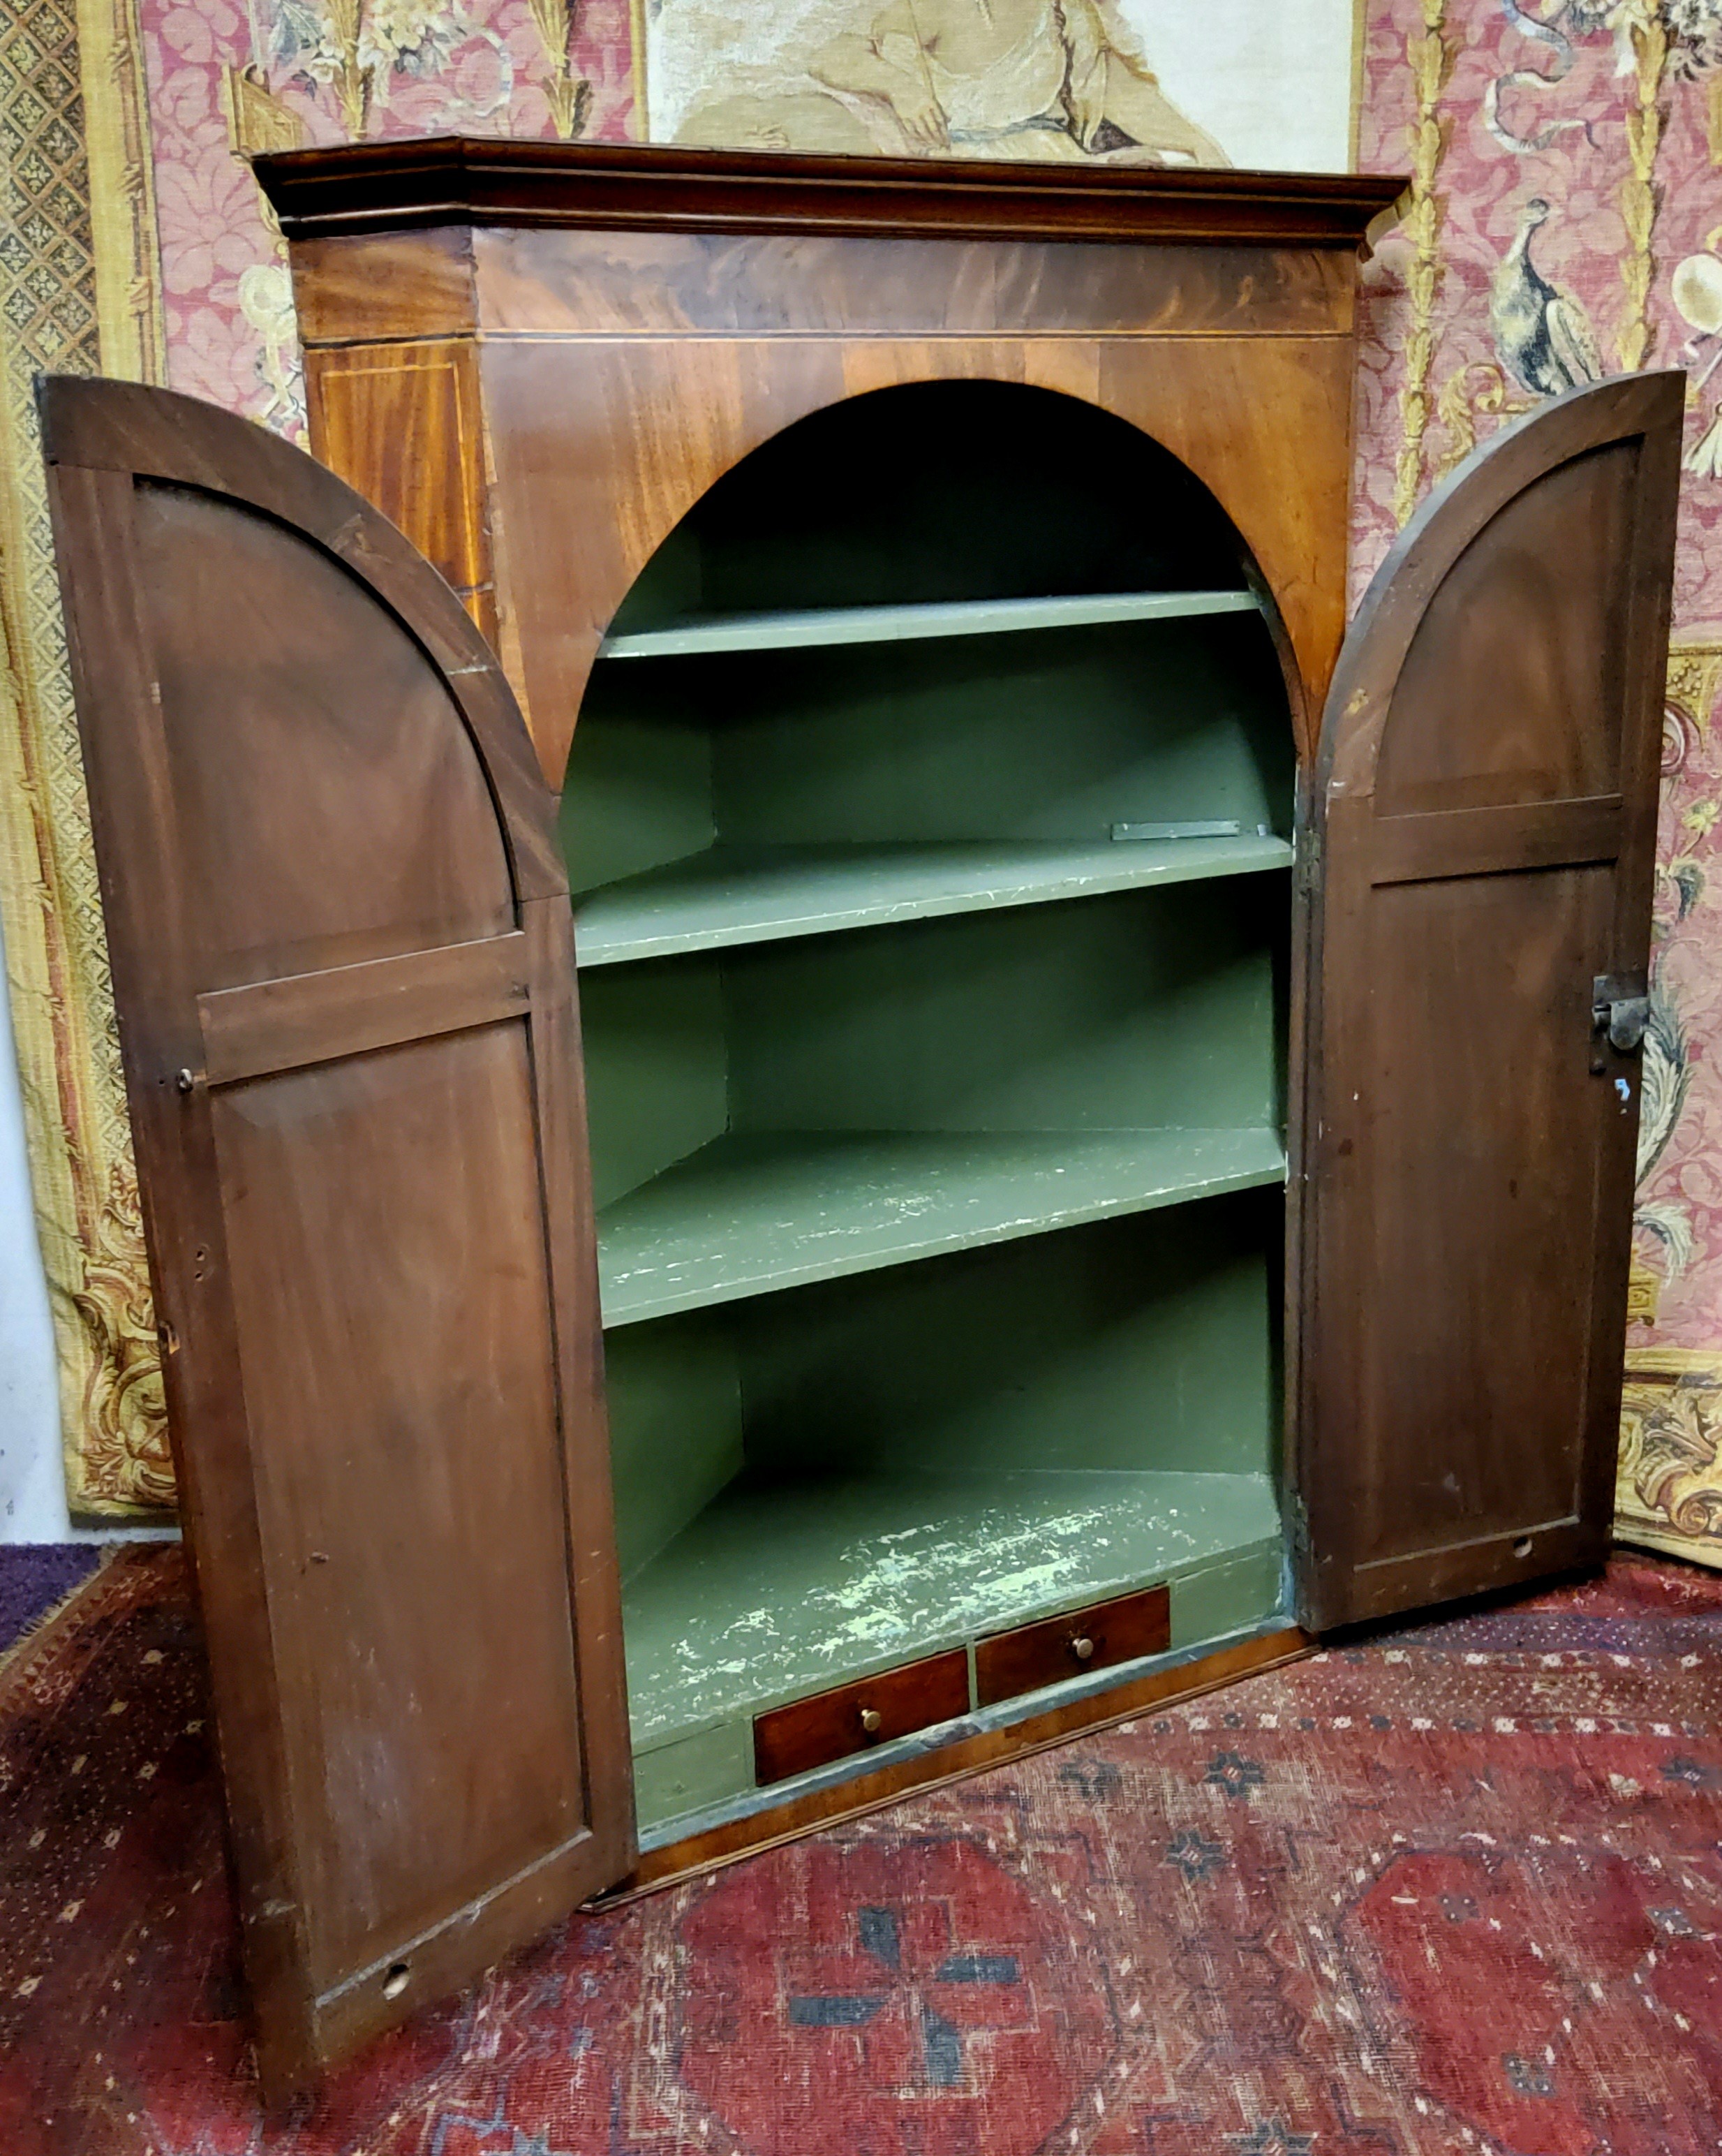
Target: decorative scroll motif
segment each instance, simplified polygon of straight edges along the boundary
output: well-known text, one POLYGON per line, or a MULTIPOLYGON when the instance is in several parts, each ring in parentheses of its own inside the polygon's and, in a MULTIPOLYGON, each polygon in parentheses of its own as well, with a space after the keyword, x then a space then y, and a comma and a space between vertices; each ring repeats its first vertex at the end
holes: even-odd
POLYGON ((1665 746, 1672 752, 1688 747, 1688 730, 1696 741, 1708 737, 1710 716, 1722 687, 1722 644, 1676 644, 1671 648, 1665 701, 1665 746), (1674 738, 1667 738, 1672 728, 1674 738))
MULTIPOLYGON (((1664 1290, 1677 1282, 1693 1261, 1698 1231, 1689 1204, 1667 1188, 1658 1171, 1672 1150, 1689 1099, 1694 1075, 1694 1046, 1679 990, 1670 982, 1669 953, 1683 950, 1709 886, 1706 841, 1715 821, 1714 803, 1700 800, 1678 818, 1666 814, 1657 870, 1651 1019, 1643 1048, 1633 1250, 1629 1291, 1628 1327, 1656 1324, 1664 1290)), ((1664 701, 1662 771, 1670 805, 1689 781, 1708 746, 1711 715, 1722 681, 1722 644, 1678 644, 1671 652, 1664 701)))
POLYGON ((81 1497, 87 1507, 106 1496, 163 1510, 174 1503, 174 1477, 166 1444, 166 1414, 159 1351, 141 1224, 137 1185, 130 1168, 117 1163, 110 1177, 110 1189, 94 1222, 92 1246, 85 1252, 84 1286, 72 1298, 90 1337, 90 1350, 79 1427, 81 1497), (96 1481, 104 1471, 117 1485, 110 1493, 96 1481))
POLYGON ((1477 444, 1476 417, 1481 413, 1504 422, 1533 409, 1532 400, 1509 398, 1505 374, 1495 362, 1470 362, 1457 368, 1443 385, 1437 397, 1437 418, 1447 433, 1447 445, 1436 461, 1431 473, 1431 485, 1438 484, 1473 452, 1477 444))
POLYGON ((1627 1350, 1616 1512, 1617 1533, 1624 1540, 1722 1567, 1722 1356, 1712 1352, 1635 1347, 1627 1350))
POLYGON ((1422 30, 1407 39, 1407 60, 1415 85, 1417 115, 1408 133, 1412 160, 1411 207, 1402 223, 1414 251, 1406 277, 1410 307, 1400 402, 1402 432, 1393 494, 1394 515, 1401 527, 1409 520, 1421 491, 1425 437, 1429 418, 1428 388, 1434 351, 1436 300, 1441 276, 1440 236, 1444 210, 1437 185, 1451 129, 1441 113, 1442 94, 1453 65, 1453 49, 1445 33, 1446 0, 1421 0, 1422 30))
POLYGON ((1704 969, 1694 970, 1711 909, 1713 833, 1722 820, 1710 769, 1712 716, 1722 687, 1722 642, 1679 642, 1671 652, 1664 708, 1662 834, 1657 871, 1650 1028, 1646 1035, 1641 1078, 1641 1119, 1617 1515, 1619 1535, 1702 1563, 1722 1565, 1722 1468, 1710 1437, 1722 1429, 1722 1354, 1692 1344, 1685 1306, 1714 1260, 1715 1209, 1711 1204, 1709 1135, 1714 1114, 1706 1037, 1714 1020, 1704 969))
POLYGON ((1663 121, 1659 100, 1671 44, 1656 0, 1627 0, 1619 28, 1630 54, 1637 107, 1627 111, 1625 125, 1631 170, 1619 188, 1619 202, 1629 244, 1621 267, 1627 302, 1619 338, 1620 364, 1624 369, 1635 370, 1644 365, 1652 336, 1648 310, 1653 271, 1652 240, 1658 207, 1654 176, 1663 121))
POLYGON ((155 1340, 99 901, 36 433, 32 377, 40 370, 161 375, 164 336, 153 270, 155 224, 134 20, 118 0, 110 13, 67 0, 30 0, 0 18, 0 893, 40 1240, 59 1334, 70 1498, 75 1511, 122 1513, 158 1509, 172 1491, 155 1340))

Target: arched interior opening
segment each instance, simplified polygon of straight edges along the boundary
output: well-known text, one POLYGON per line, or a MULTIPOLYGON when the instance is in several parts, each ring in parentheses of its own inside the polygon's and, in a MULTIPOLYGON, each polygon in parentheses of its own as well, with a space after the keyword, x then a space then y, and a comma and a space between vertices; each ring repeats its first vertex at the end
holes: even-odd
POLYGON ((1098 1682, 1097 1664, 1186 1650, 1275 1618, 1284 1568, 1276 1502, 1293 737, 1285 683, 1233 526, 1188 470, 1118 418, 1051 393, 981 381, 891 389, 835 406, 784 432, 716 485, 653 557, 612 625, 575 733, 562 814, 575 903, 637 1783, 648 1841, 766 1799, 759 1778, 783 1769, 756 1717, 932 1656, 926 1675, 835 1708, 840 1753, 976 1707, 1004 1719, 1098 1682), (1014 1659, 998 1635, 1165 1583, 1170 1641, 1120 1614, 1014 1659))

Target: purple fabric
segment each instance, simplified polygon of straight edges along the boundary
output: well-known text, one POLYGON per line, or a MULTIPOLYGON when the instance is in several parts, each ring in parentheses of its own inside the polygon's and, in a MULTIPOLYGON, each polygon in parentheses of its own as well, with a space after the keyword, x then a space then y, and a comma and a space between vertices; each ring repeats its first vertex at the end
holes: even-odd
POLYGON ((94 1545, 0 1545, 0 1653, 13 1645, 37 1620, 96 1568, 101 1551, 94 1545))

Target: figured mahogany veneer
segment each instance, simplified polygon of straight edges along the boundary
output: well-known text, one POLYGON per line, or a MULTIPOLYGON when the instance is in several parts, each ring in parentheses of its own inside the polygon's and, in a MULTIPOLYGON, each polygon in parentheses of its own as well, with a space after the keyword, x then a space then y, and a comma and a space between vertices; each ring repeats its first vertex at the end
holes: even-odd
POLYGON ((287 152, 255 167, 290 241, 315 451, 392 516, 445 573, 500 651, 552 783, 559 785, 587 679, 607 623, 659 543, 725 470, 787 424, 846 396, 938 377, 1038 384, 1111 409, 1167 446, 1209 485, 1245 536, 1269 596, 1301 742, 1307 749, 1343 629, 1357 255, 1401 193, 1395 178, 835 159, 638 147, 451 140, 287 152))
POLYGON ((1080 1674, 1165 1652, 1171 1645, 1170 1598, 1168 1588, 1161 1584, 1096 1605, 992 1635, 976 1643, 975 1650, 976 1704, 984 1707, 1059 1683, 1080 1674))
POLYGON ((836 1687, 759 1716, 753 1723, 756 1779, 762 1787, 966 1713, 970 1705, 967 1653, 960 1648, 836 1687))

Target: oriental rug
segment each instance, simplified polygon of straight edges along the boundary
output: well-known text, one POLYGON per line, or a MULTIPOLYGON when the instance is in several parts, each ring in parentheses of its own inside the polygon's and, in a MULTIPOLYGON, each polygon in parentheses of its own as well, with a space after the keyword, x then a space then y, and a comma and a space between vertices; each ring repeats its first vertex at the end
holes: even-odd
POLYGON ((1722 1579, 1668 1563, 1621 1558, 1602 1580, 1345 1649, 972 1779, 605 1916, 582 1917, 371 2051, 298 2120, 266 2132, 255 2106, 198 1645, 179 1552, 159 1547, 120 1556, 18 1652, 0 1679, 0 2148, 9 2156, 1684 2156, 1722 2140, 1722 1579))

